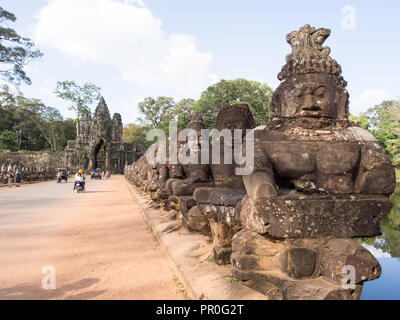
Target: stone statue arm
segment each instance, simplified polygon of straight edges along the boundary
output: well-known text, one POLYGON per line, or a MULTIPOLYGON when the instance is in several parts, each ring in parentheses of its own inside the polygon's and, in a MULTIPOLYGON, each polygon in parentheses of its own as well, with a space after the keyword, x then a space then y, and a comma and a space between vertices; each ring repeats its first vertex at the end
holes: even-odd
POLYGON ((390 195, 394 190, 396 181, 395 172, 390 160, 387 156, 383 148, 376 142, 368 142, 361 146, 361 155, 359 167, 356 175, 354 187, 355 193, 373 195, 390 195))
POLYGON ((260 146, 254 145, 254 164, 253 169, 251 174, 243 176, 245 187, 248 195, 251 199, 255 200, 263 198, 269 198, 276 197, 278 188, 276 184, 272 168, 272 164, 268 158, 266 151, 260 146))
POLYGON ((169 177, 169 172, 168 167, 165 163, 165 165, 159 165, 158 172, 159 172, 158 181, 157 180, 159 188, 162 189, 165 187, 166 182, 169 177))
POLYGON ((190 173, 186 173, 188 181, 192 183, 202 182, 209 181, 210 179, 210 166, 207 164, 200 164, 196 165, 193 165, 189 167, 190 173))

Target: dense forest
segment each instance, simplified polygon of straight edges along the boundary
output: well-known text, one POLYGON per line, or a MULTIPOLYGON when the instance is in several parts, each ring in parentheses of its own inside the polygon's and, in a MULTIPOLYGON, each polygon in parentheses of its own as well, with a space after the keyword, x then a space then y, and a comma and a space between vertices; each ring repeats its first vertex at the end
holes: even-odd
POLYGON ((17 21, 13 13, 7 11, 0 7, 0 78, 1 82, 0 99, 0 150, 8 150, 12 151, 27 150, 33 151, 46 150, 58 151, 66 148, 67 140, 75 138, 75 121, 70 119, 65 120, 57 109, 47 106, 39 100, 24 97, 20 91, 20 85, 23 84, 31 85, 31 80, 25 72, 24 67, 27 63, 33 59, 40 58, 42 54, 39 50, 34 48, 34 44, 30 39, 22 37, 13 29, 8 27, 8 23, 17 21))
POLYGON ((47 106, 39 100, 26 98, 22 96, 15 96, 5 91, 0 92, 0 150, 4 150, 17 151, 21 150, 38 151, 43 150, 60 151, 65 149, 68 140, 74 139, 76 135, 75 122, 73 119, 64 120, 60 113, 57 109, 47 106))

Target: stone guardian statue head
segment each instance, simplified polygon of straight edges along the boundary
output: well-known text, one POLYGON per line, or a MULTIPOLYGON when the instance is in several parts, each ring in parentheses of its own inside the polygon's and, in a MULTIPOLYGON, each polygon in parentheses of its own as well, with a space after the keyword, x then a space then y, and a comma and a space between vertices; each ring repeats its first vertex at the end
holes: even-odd
POLYGON ((330 48, 321 46, 330 34, 330 30, 322 28, 316 29, 307 24, 296 31, 289 33, 286 37, 287 42, 291 45, 292 53, 286 56, 286 62, 278 76, 281 83, 274 93, 272 100, 272 117, 287 118, 326 119, 339 120, 346 120, 348 117, 348 93, 346 89, 347 84, 341 75, 341 68, 339 64, 329 56, 330 52, 330 48))

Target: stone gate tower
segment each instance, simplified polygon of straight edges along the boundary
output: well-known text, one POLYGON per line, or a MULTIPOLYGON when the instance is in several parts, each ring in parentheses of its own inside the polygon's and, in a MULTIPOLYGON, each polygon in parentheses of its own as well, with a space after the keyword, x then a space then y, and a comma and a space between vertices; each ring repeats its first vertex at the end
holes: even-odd
POLYGON ((66 166, 71 169, 76 169, 91 170, 96 168, 100 168, 104 170, 110 169, 113 173, 123 173, 124 165, 130 165, 143 154, 143 150, 142 146, 134 144, 122 142, 122 134, 123 126, 120 114, 115 113, 111 119, 109 110, 103 97, 102 96, 92 118, 89 112, 83 114, 81 119, 77 126, 77 139, 68 141, 66 152, 66 166))

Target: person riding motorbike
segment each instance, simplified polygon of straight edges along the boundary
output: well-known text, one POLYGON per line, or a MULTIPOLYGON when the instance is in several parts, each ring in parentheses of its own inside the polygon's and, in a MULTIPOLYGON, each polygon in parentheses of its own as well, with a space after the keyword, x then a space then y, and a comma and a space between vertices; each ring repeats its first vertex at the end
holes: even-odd
POLYGON ((79 169, 75 176, 75 180, 73 190, 74 191, 76 187, 76 185, 79 183, 82 187, 83 192, 85 189, 85 177, 83 173, 83 170, 79 169))
POLYGON ((107 170, 105 175, 106 179, 110 179, 111 177, 111 171, 109 170, 107 170))

